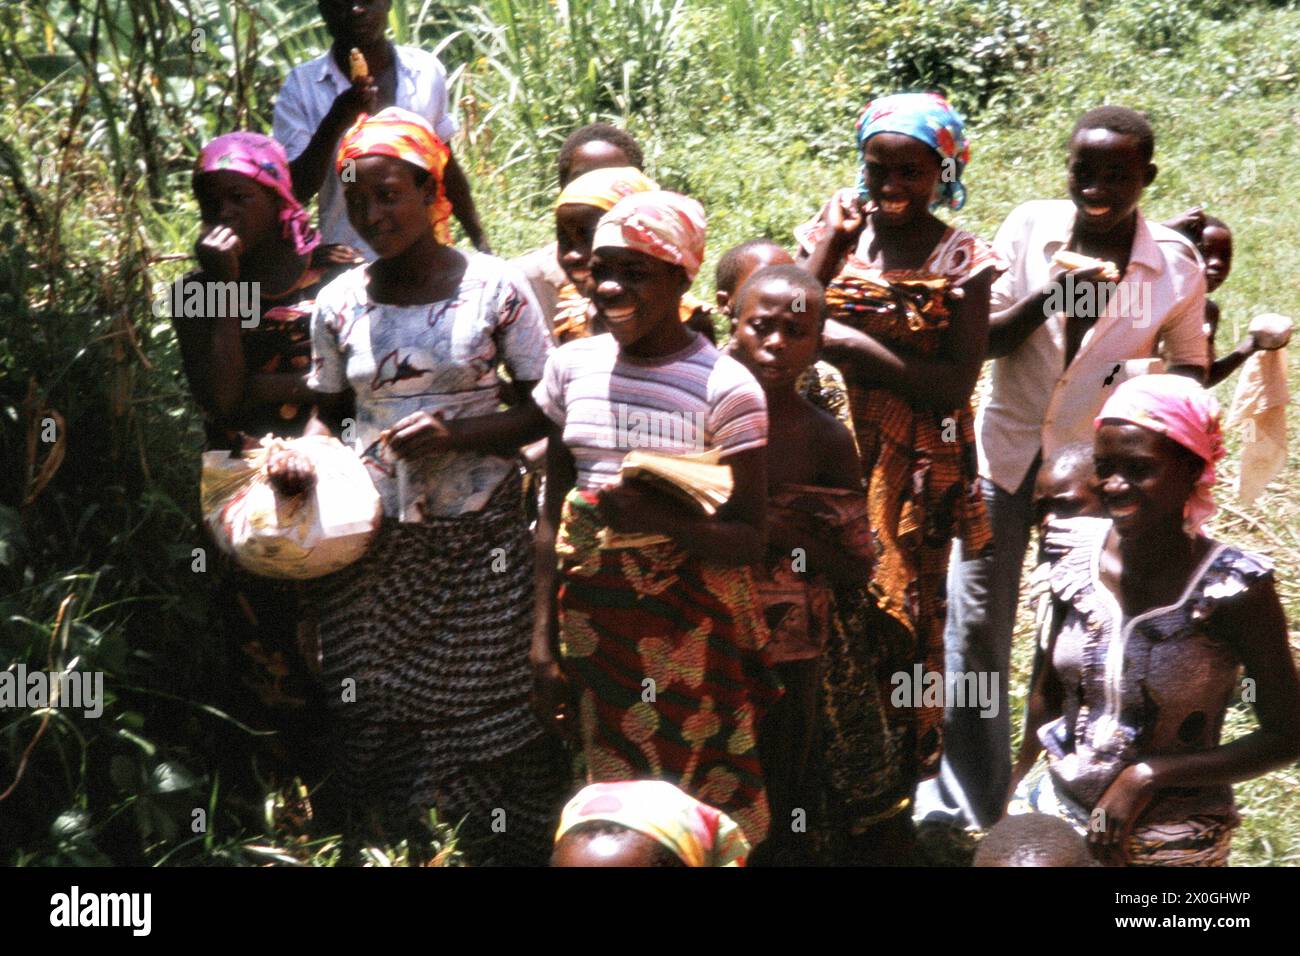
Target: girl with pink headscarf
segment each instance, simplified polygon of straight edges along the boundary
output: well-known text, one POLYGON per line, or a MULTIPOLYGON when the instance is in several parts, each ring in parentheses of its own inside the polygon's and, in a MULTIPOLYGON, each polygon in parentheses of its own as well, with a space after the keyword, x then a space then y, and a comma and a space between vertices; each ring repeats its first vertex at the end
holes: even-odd
MULTIPOLYGON (((238 451, 255 446, 268 433, 287 438, 302 436, 316 398, 305 383, 311 360, 310 320, 317 293, 356 257, 348 246, 322 246, 305 208, 293 196, 285 153, 277 142, 258 133, 239 131, 219 136, 202 147, 191 181, 202 217, 195 252, 199 268, 173 284, 167 305, 180 347, 184 370, 205 427, 205 449, 238 451)), ((324 706, 297 646, 298 585, 253 576, 221 559, 216 570, 214 610, 230 643, 239 680, 231 682, 234 698, 224 702, 243 719, 281 732, 281 751, 298 761, 324 721, 324 706)))
POLYGON ((1300 756, 1300 687, 1287 641, 1286 623, 1269 560, 1206 537, 1201 526, 1214 511, 1215 464, 1223 454, 1217 401, 1184 375, 1150 375, 1126 381, 1117 388, 1095 421, 1096 490, 1108 517, 1067 519, 1048 525, 1047 548, 1051 557, 1052 622, 1045 665, 1031 693, 1028 727, 1036 732, 1045 754, 1019 783, 1007 812, 1043 812, 1062 816, 1088 838, 1096 856, 1110 865, 1226 866, 1233 829, 1239 824, 1230 785, 1265 773, 1300 756), (1255 710, 1260 728, 1226 746, 1219 741, 1226 710, 1239 688, 1255 710))
POLYGON ((301 435, 312 410, 313 395, 304 382, 310 363, 309 319, 317 292, 356 259, 354 251, 345 246, 322 246, 306 210, 293 195, 285 151, 275 140, 258 133, 237 131, 214 138, 200 150, 192 181, 202 221, 194 252, 200 268, 181 279, 173 288, 169 303, 187 377, 204 416, 208 449, 253 447, 268 432, 287 438, 301 435))

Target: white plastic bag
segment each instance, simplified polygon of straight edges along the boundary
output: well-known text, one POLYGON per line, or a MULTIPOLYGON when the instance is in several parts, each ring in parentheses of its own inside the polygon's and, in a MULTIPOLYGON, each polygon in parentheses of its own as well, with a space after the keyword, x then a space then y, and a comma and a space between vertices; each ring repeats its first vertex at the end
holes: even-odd
POLYGON ((204 453, 201 480, 201 506, 205 521, 219 546, 246 570, 268 577, 303 580, 324 576, 349 565, 364 555, 378 530, 382 514, 381 498, 357 454, 332 437, 314 436, 286 440, 267 436, 258 448, 236 459, 223 450, 204 453), (266 478, 265 467, 272 453, 284 449, 293 450, 311 461, 317 475, 313 489, 289 498, 277 493, 266 478))

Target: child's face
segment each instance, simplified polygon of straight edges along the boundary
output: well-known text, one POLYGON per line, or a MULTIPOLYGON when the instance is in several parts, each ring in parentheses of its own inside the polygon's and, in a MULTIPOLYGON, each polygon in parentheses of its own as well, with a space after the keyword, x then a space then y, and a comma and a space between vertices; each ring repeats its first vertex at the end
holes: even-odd
POLYGON ((867 188, 878 207, 876 222, 888 226, 899 226, 922 219, 928 214, 940 181, 941 166, 938 154, 928 144, 907 135, 892 133, 879 133, 867 140, 863 155, 867 188))
POLYGON ((633 345, 667 323, 680 324, 679 303, 690 283, 683 268, 640 252, 618 247, 602 247, 591 254, 591 274, 592 300, 597 310, 597 318, 612 335, 621 348, 633 345))
POLYGON ((1034 513, 1040 528, 1052 520, 1084 516, 1098 517, 1103 514, 1093 483, 1094 476, 1090 461, 1083 461, 1071 466, 1067 463, 1041 468, 1036 479, 1033 496, 1034 513))
POLYGON ((634 165, 621 148, 614 144, 603 140, 593 140, 584 143, 575 150, 569 165, 568 178, 561 187, 582 175, 597 169, 634 165))
POLYGON ((758 288, 751 288, 739 303, 733 353, 751 372, 766 391, 774 391, 792 387, 804 370, 815 361, 821 338, 819 314, 821 300, 806 301, 804 291, 781 279, 763 279, 758 288))
POLYGON ((372 46, 384 40, 392 0, 318 0, 317 7, 333 40, 350 47, 372 46))
POLYGON ((355 181, 344 184, 344 194, 349 221, 358 234, 373 248, 379 258, 394 258, 432 230, 428 212, 429 205, 436 196, 437 180, 431 175, 421 187, 415 184, 416 166, 394 157, 373 155, 360 157, 355 164, 355 181))
POLYGON ((247 250, 268 239, 279 235, 279 201, 274 192, 246 176, 227 170, 202 174, 196 181, 195 190, 200 209, 204 234, 217 226, 229 227, 239 238, 247 250))
POLYGON ((1082 129, 1071 141, 1068 162, 1068 184, 1071 197, 1076 206, 1076 231, 1090 235, 1103 235, 1128 221, 1136 211, 1143 190, 1156 176, 1156 166, 1143 159, 1137 138, 1129 134, 1121 134, 1105 129, 1082 129))
POLYGON ((597 225, 604 212, 598 207, 584 204, 567 204, 556 208, 557 261, 568 278, 581 294, 590 297, 591 263, 592 243, 597 225))
POLYGON ((732 295, 743 286, 750 276, 759 269, 774 265, 794 264, 794 258, 781 247, 774 244, 754 246, 747 251, 738 269, 734 283, 730 288, 718 288, 715 293, 717 305, 723 310, 727 310, 732 295))
POLYGON ((1204 261, 1207 286, 1207 292, 1213 292, 1224 282, 1230 273, 1233 253, 1231 232, 1226 229, 1212 225, 1207 225, 1202 232, 1199 248, 1204 261))

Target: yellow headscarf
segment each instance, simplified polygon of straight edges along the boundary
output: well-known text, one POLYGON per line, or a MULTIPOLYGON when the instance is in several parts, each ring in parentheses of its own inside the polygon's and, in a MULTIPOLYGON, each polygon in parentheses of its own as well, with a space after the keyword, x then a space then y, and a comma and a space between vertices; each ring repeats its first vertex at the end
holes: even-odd
POLYGON ((634 193, 658 190, 659 186, 633 166, 599 168, 575 178, 561 192, 555 204, 555 209, 567 205, 589 205, 608 211, 624 197, 634 193))
POLYGON ((689 796, 671 783, 654 779, 591 784, 580 791, 564 808, 556 837, 557 842, 568 830, 581 823, 592 821, 608 821, 645 835, 667 847, 689 867, 738 867, 744 865, 750 846, 739 826, 726 814, 689 796))

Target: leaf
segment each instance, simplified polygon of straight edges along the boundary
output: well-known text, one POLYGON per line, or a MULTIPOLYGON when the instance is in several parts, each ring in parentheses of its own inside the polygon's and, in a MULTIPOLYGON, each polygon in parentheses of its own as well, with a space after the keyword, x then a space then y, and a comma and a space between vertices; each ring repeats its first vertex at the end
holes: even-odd
POLYGON ((130 757, 118 755, 111 758, 109 770, 110 778, 119 790, 129 794, 137 794, 140 790, 143 781, 140 765, 130 757))
POLYGON ((150 774, 149 785, 149 792, 156 794, 177 793, 195 789, 198 785, 198 781, 188 770, 178 763, 171 761, 163 761, 156 765, 150 774))
POLYGON ((71 809, 65 811, 58 816, 51 825, 50 830, 51 839, 58 845, 82 841, 87 838, 91 820, 89 812, 78 809, 71 809))

